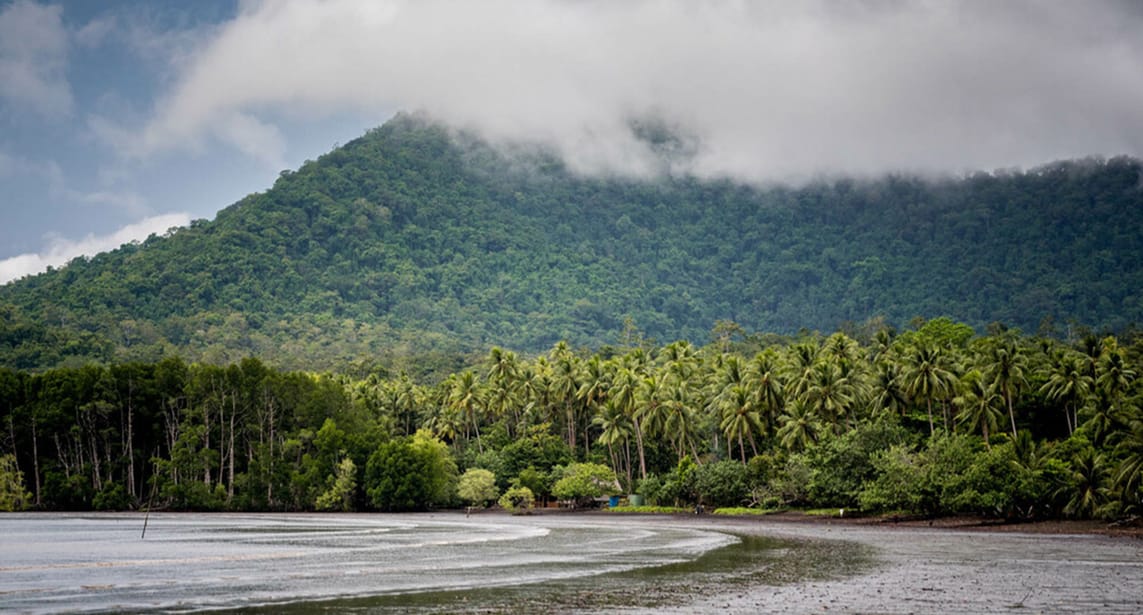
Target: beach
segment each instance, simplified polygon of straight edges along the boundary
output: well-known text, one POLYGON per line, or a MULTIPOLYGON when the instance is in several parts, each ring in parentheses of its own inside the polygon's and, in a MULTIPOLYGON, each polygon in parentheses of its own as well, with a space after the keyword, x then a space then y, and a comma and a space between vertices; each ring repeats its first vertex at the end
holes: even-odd
POLYGON ((499 512, 442 512, 413 514, 229 514, 159 513, 151 515, 145 540, 140 533, 145 518, 137 513, 38 513, 5 515, 0 540, 0 611, 28 613, 182 611, 204 610, 275 613, 512 613, 516 612, 729 613, 996 613, 1020 610, 1032 613, 1143 613, 1143 541, 1130 530, 1094 523, 999 525, 964 519, 892 520, 817 517, 794 514, 759 517, 623 514, 595 511, 514 516, 499 512))

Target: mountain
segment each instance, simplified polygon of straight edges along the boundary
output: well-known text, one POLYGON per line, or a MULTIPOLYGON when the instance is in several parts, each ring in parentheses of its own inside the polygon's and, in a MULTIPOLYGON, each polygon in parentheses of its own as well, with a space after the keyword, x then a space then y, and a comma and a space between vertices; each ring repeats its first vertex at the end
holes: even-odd
POLYGON ((573 346, 602 347, 636 333, 663 342, 678 339, 706 342, 715 323, 730 320, 747 331, 789 334, 802 329, 828 330, 878 317, 900 327, 917 317, 947 316, 980 329, 995 321, 1027 331, 1061 332, 1072 324, 1117 331, 1143 319, 1143 168, 1139 160, 1126 158, 1070 160, 1032 169, 933 180, 899 175, 867 180, 839 179, 799 186, 760 186, 682 176, 641 179, 577 175, 541 148, 506 151, 415 116, 400 115, 379 128, 279 178, 274 186, 184 228, 0 287, 0 366, 35 369, 94 360, 154 360, 169 354, 215 363, 253 354, 285 369, 343 368, 352 364, 452 369, 493 344, 535 352, 566 338, 573 346))

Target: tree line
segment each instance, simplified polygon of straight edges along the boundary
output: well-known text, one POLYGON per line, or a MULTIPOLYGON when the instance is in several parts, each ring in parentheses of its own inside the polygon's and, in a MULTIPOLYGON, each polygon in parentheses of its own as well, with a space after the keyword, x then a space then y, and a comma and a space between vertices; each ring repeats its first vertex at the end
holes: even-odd
POLYGON ((492 501, 510 492, 507 504, 631 492, 665 506, 825 507, 918 514, 970 513, 1015 518, 1121 518, 1139 515, 1143 506, 1143 419, 1140 378, 1143 340, 1084 334, 1069 342, 996 328, 981 337, 966 325, 941 317, 898 333, 889 327, 793 337, 747 335, 734 323, 720 322, 709 345, 698 347, 684 341, 657 346, 635 335, 620 346, 587 351, 559 342, 544 353, 527 357, 495 346, 478 363, 435 382, 419 382, 404 374, 339 375, 276 370, 253 358, 226 365, 187 363, 180 359, 52 369, 36 373, 0 368, 0 476, 0 506, 37 509, 322 510, 414 510, 492 501))

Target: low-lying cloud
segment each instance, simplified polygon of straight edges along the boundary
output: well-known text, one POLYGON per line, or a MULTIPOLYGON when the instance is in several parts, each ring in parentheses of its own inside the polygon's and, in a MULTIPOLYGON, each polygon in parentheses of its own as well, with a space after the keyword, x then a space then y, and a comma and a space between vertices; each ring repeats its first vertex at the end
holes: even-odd
POLYGON ((244 1, 237 18, 221 26, 182 64, 185 68, 135 139, 136 153, 149 153, 204 139, 217 139, 265 160, 281 160, 283 144, 274 123, 305 115, 402 109, 420 110, 496 141, 541 141, 554 147, 579 169, 645 172, 653 167, 645 144, 632 136, 631 121, 651 117, 698 139, 685 169, 689 172, 763 180, 799 178, 819 173, 867 174, 888 171, 949 171, 1029 165, 1088 154, 1143 155, 1143 14, 1130 2, 836 1, 772 2, 602 1, 383 2, 376 0, 244 1))
POLYGON ((190 218, 186 213, 174 213, 150 217, 123 227, 110 234, 97 236, 90 234, 78 240, 72 240, 57 236, 47 238, 47 247, 39 253, 23 254, 0 260, 0 284, 42 272, 49 267, 59 267, 80 256, 88 256, 115 249, 125 244, 143 240, 152 234, 162 234, 175 227, 181 227, 189 224, 190 218))

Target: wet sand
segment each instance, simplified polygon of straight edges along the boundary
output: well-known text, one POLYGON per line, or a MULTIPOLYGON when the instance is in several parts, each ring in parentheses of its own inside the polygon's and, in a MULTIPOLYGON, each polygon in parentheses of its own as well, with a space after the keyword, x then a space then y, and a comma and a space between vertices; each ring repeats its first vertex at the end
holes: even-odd
POLYGON ((1143 613, 1143 542, 1134 531, 1093 524, 988 525, 972 519, 888 523, 874 519, 835 519, 789 515, 766 517, 671 516, 580 512, 514 517, 501 513, 442 512, 417 515, 160 515, 144 542, 137 537, 139 515, 17 515, 4 518, 10 529, 27 526, 0 541, 0 553, 19 551, 26 562, 6 572, 32 576, 0 595, 0 609, 18 612, 181 610, 233 607, 238 612, 314 614, 336 612, 383 613, 883 613, 1143 613), (65 550, 55 556, 33 545, 37 526, 47 544, 65 550), (39 593, 23 591, 41 585, 56 592, 39 593), (176 552, 185 568, 169 560, 176 552), (163 598, 171 590, 183 598, 163 598))
POLYGON ((723 532, 741 537, 744 545, 720 549, 685 565, 567 582, 514 587, 487 594, 462 593, 434 598, 434 605, 421 612, 509 613, 514 612, 578 613, 583 612, 660 613, 874 613, 897 614, 998 613, 1143 613, 1143 542, 1133 530, 1119 532, 1101 523, 1056 522, 1022 525, 993 525, 972 518, 888 523, 873 519, 833 519, 788 515, 756 518, 738 517, 570 513, 536 520, 545 525, 571 523, 638 528, 672 526, 723 532))
POLYGON ((945 520, 935 525, 964 524, 959 527, 929 527, 927 522, 888 524, 860 520, 722 519, 707 517, 683 521, 688 524, 741 534, 862 545, 871 550, 869 567, 852 575, 779 584, 757 583, 713 596, 696 596, 692 603, 669 608, 655 607, 655 612, 824 613, 996 613, 1018 611, 1032 613, 1143 613, 1143 540, 1129 536, 1106 536, 1103 524, 1068 524, 999 526, 975 525, 970 521, 945 520))

